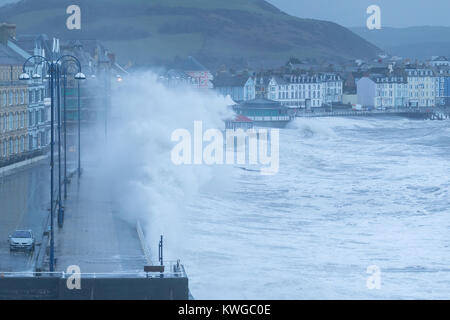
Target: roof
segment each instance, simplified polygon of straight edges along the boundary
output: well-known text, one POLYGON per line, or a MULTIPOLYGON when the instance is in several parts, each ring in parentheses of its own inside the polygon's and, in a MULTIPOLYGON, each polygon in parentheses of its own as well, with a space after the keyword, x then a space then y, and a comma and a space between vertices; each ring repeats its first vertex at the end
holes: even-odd
POLYGON ((234 76, 227 74, 221 74, 215 78, 213 82, 215 87, 244 87, 250 77, 247 75, 238 75, 234 76))
POLYGON ((442 56, 440 56, 435 58, 431 61, 447 61, 445 62, 449 61, 446 57, 442 56))
POLYGON ((0 44, 0 64, 3 65, 21 65, 26 61, 23 57, 7 46, 3 44, 0 44))
POLYGON ((234 119, 233 121, 236 122, 253 122, 252 120, 247 117, 243 115, 237 115, 234 119))
POLYGON ((44 50, 46 55, 49 57, 52 49, 52 42, 46 34, 18 34, 15 39, 12 38, 8 39, 16 44, 21 48, 30 54, 34 54, 34 50, 36 46, 44 50))
POLYGON ((262 86, 260 85, 266 86, 268 85, 271 79, 271 77, 269 76, 259 76, 261 77, 256 77, 255 82, 256 86, 262 86))
POLYGON ((249 109, 251 108, 256 109, 284 109, 285 107, 281 105, 281 103, 280 102, 264 98, 256 98, 258 99, 249 100, 245 101, 238 105, 238 107, 249 109))
POLYGON ((283 78, 284 77, 274 76, 273 78, 276 82, 279 85, 283 85, 288 84, 290 83, 283 78))

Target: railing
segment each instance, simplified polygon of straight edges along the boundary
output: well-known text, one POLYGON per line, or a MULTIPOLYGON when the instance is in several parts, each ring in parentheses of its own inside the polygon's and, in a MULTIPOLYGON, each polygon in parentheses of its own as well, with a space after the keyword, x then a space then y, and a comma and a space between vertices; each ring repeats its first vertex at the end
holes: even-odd
POLYGON ((179 261, 166 261, 165 264, 164 272, 149 272, 149 273, 142 271, 116 272, 83 273, 85 272, 77 273, 68 273, 60 271, 56 272, 38 271, 10 272, 0 272, 0 278, 29 277, 53 277, 65 279, 71 276, 78 275, 82 278, 162 278, 187 277, 184 267, 179 261))
POLYGON ((296 117, 316 117, 339 116, 356 116, 378 114, 405 114, 409 113, 420 114, 429 114, 431 115, 437 113, 450 114, 450 108, 440 107, 425 107, 423 108, 392 108, 381 110, 373 109, 375 110, 350 110, 328 111, 300 111, 296 112, 296 117))
POLYGON ((41 149, 27 152, 15 155, 13 155, 7 158, 1 159, 0 160, 0 168, 15 164, 16 163, 31 159, 40 156, 45 155, 48 149, 47 147, 41 149))

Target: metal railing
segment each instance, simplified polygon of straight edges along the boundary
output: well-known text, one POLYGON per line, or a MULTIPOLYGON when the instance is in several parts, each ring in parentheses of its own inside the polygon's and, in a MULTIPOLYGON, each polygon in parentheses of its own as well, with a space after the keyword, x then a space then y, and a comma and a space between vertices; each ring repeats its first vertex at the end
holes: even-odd
POLYGON ((44 155, 46 155, 48 151, 48 147, 42 147, 44 148, 38 150, 28 151, 19 154, 15 154, 5 158, 1 158, 0 161, 0 168, 15 164, 24 161, 38 157, 44 155))
POLYGON ((65 279, 71 276, 78 275, 82 278, 162 278, 187 277, 184 267, 179 261, 166 261, 164 272, 153 272, 135 271, 113 272, 79 273, 68 273, 61 271, 50 272, 46 271, 34 271, 12 272, 0 272, 0 278, 29 277, 53 277, 65 279))
POLYGON ((449 108, 441 107, 426 107, 421 108, 413 107, 406 107, 404 108, 389 108, 382 110, 377 109, 369 110, 347 110, 325 111, 297 111, 295 114, 296 117, 316 117, 339 116, 357 116, 379 114, 377 115, 386 114, 408 114, 406 113, 415 114, 428 114, 430 115, 438 113, 449 114, 450 110, 449 108))

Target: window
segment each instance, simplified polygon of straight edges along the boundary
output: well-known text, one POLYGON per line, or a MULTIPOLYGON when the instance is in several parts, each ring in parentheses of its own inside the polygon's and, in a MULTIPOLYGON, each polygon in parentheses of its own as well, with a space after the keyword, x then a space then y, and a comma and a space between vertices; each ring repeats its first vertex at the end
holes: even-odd
POLYGON ((10 91, 8 91, 8 105, 12 105, 13 101, 13 99, 12 92, 10 91))
POLYGON ((11 132, 14 128, 13 127, 13 121, 14 123, 13 119, 13 115, 11 112, 9 115, 9 129, 11 132))
POLYGON ((24 90, 21 90, 20 100, 20 104, 22 104, 22 106, 25 102, 25 94, 24 90))

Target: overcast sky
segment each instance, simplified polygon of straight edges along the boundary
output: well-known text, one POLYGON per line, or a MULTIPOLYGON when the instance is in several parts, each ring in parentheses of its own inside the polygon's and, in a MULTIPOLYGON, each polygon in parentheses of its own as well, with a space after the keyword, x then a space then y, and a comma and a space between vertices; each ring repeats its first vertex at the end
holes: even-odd
POLYGON ((401 27, 430 25, 435 26, 450 26, 450 0, 266 0, 287 13, 304 18, 312 18, 332 21, 347 27, 361 26, 365 26, 367 18, 366 10, 369 5, 375 4, 380 6, 382 17, 382 26, 401 27))

